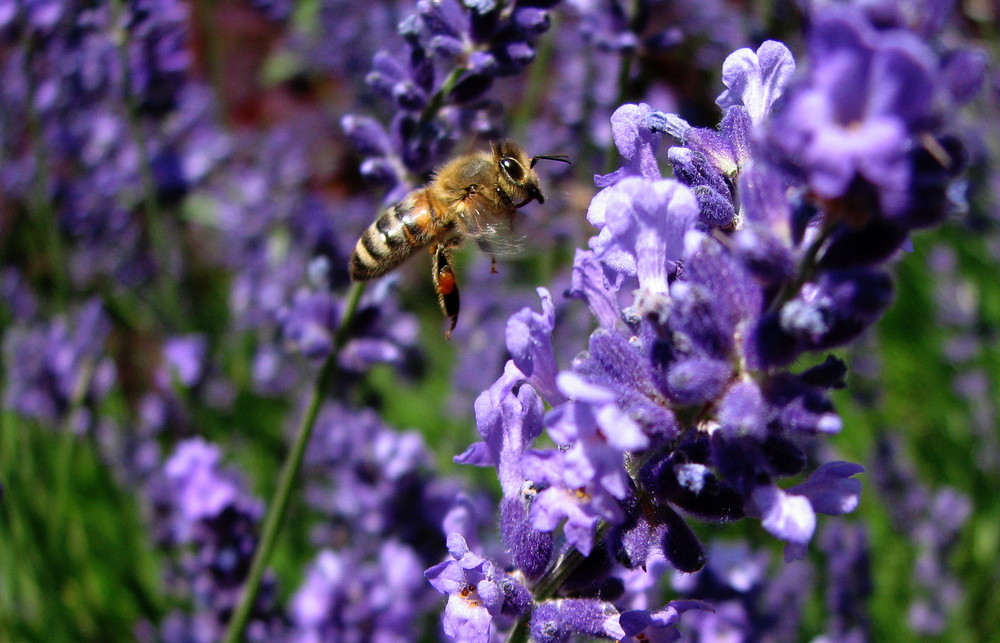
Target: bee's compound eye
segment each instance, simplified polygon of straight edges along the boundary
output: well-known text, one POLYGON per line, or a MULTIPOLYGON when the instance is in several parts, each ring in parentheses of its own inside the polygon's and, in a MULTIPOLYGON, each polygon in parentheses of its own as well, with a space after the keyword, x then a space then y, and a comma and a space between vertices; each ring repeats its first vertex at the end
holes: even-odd
POLYGON ((511 181, 516 182, 521 182, 524 178, 524 171, 518 162, 513 159, 508 157, 503 157, 500 162, 500 166, 511 181))

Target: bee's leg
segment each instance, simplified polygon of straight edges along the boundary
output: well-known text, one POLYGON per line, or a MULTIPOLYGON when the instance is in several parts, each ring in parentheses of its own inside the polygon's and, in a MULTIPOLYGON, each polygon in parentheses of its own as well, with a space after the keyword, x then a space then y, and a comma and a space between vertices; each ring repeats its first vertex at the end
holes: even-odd
POLYGON ((434 284, 438 297, 439 304, 444 314, 450 321, 450 328, 445 334, 445 338, 450 338, 450 334, 456 327, 460 304, 460 300, 456 277, 452 267, 451 255, 448 246, 442 243, 435 246, 432 265, 432 275, 434 284))
POLYGON ((497 262, 495 256, 491 256, 491 264, 490 273, 493 274, 498 274, 497 266, 497 262))

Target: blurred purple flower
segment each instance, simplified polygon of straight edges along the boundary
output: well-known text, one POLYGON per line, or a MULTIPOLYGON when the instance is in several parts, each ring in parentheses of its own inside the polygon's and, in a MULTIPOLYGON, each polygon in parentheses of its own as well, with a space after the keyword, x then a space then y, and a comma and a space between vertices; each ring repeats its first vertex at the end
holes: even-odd
MULTIPOLYGON (((180 552, 167 579, 174 591, 191 597, 193 611, 186 615, 175 614, 164 621, 161 634, 167 640, 216 640, 221 636, 239 598, 257 543, 257 525, 264 514, 263 504, 248 493, 242 479, 231 469, 222 466, 220 449, 199 437, 180 442, 173 453, 148 482, 147 492, 159 546, 170 552, 180 552)), ((273 577, 267 577, 252 610, 246 636, 253 641, 267 641, 283 631, 284 617, 278 608, 273 577)))
POLYGON ((208 339, 201 335, 188 335, 168 338, 163 347, 163 365, 156 375, 157 384, 160 388, 165 390, 169 389, 174 378, 181 386, 192 387, 197 383, 204 373, 208 347, 208 339))
POLYGON ((717 542, 712 545, 705 569, 694 574, 674 573, 673 588, 689 601, 709 603, 715 610, 702 608, 689 614, 679 629, 685 635, 696 640, 714 640, 718 637, 737 640, 791 640, 798 636, 803 607, 808 599, 813 579, 810 566, 804 561, 787 563, 772 576, 768 576, 770 558, 766 551, 753 551, 743 542, 728 543, 717 542))
POLYGON ((117 377, 114 363, 104 350, 111 328, 110 322, 99 300, 91 300, 70 315, 33 326, 21 324, 12 327, 6 334, 3 347, 5 363, 9 365, 4 404, 24 416, 52 425, 69 421, 71 430, 81 432, 92 428, 92 411, 97 408, 109 392, 117 377))
POLYGON ((871 636, 871 626, 868 611, 868 601, 874 590, 871 556, 866 530, 862 527, 832 520, 820 537, 820 546, 826 554, 829 580, 826 593, 828 616, 827 630, 821 638, 825 640, 868 640, 871 636))
POLYGON ((910 137, 928 126, 935 117, 936 67, 934 55, 918 37, 905 31, 877 32, 858 11, 831 7, 816 14, 809 41, 813 65, 807 83, 795 87, 789 95, 787 107, 774 122, 774 144, 797 161, 808 177, 810 186, 823 198, 831 199, 845 195, 856 174, 877 188, 881 205, 891 216, 905 208, 911 176, 907 155, 910 137))
POLYGON ((429 469, 430 455, 420 435, 414 431, 398 432, 391 429, 371 410, 355 411, 336 403, 322 407, 304 466, 308 481, 305 493, 309 504, 327 518, 315 534, 323 541, 353 544, 358 552, 364 551, 362 543, 374 544, 380 539, 394 539, 412 548, 426 561, 438 559, 441 551, 441 524, 463 489, 456 481, 434 477, 429 469))
POLYGON ((894 530, 912 540, 917 550, 917 563, 912 578, 918 591, 910 610, 910 624, 915 633, 934 636, 943 630, 949 613, 960 602, 963 591, 960 582, 948 569, 949 554, 958 543, 958 535, 971 513, 969 498, 953 489, 945 487, 935 491, 920 482, 913 468, 900 451, 898 438, 887 434, 878 441, 871 468, 873 479, 880 496, 884 501, 894 530))
POLYGON ((297 643, 317 643, 330 640, 356 641, 367 640, 404 643, 417 637, 419 632, 419 614, 428 607, 428 598, 432 598, 421 575, 423 563, 413 550, 400 543, 389 540, 382 543, 376 560, 363 560, 357 551, 347 550, 340 552, 322 550, 306 573, 306 579, 291 600, 289 612, 291 625, 287 640, 297 643))
MULTIPOLYGON (((543 7, 518 5, 503 11, 498 3, 461 3, 457 0, 421 1, 399 23, 398 32, 407 46, 406 56, 385 50, 376 51, 366 81, 371 88, 394 103, 396 113, 388 135, 373 122, 349 115, 342 121, 348 134, 360 144, 367 173, 390 185, 387 202, 401 198, 407 186, 403 178, 406 172, 418 176, 426 174, 451 150, 460 132, 478 121, 489 121, 490 102, 483 99, 496 78, 520 73, 535 57, 534 41, 549 28, 548 3, 543 7)), ((498 138, 495 131, 486 138, 498 138)))

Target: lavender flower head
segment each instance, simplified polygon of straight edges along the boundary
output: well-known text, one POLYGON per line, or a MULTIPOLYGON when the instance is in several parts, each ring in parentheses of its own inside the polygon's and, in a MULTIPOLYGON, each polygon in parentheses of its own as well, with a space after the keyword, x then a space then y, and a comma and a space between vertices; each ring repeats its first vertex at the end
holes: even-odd
MULTIPOLYGON (((857 508, 864 468, 854 463, 812 460, 824 438, 843 429, 829 392, 844 386, 847 364, 832 356, 793 371, 790 363, 852 340, 882 315, 892 299, 892 279, 884 267, 911 230, 940 220, 947 213, 946 191, 961 165, 961 144, 947 133, 940 100, 952 100, 941 74, 942 58, 905 29, 878 32, 859 11, 833 6, 817 10, 809 37, 809 63, 801 74, 786 46, 774 41, 730 55, 722 69, 727 90, 717 99, 724 112, 719 129, 699 128, 645 105, 622 105, 612 117, 612 129, 625 163, 619 171, 594 178, 601 189, 591 203, 587 218, 598 230, 587 252, 578 252, 569 296, 586 302, 600 326, 572 365, 557 365, 552 349, 548 294, 541 290, 542 314, 526 310, 513 317, 507 339, 512 358, 500 380, 477 403, 477 424, 483 439, 459 460, 499 468, 506 506, 505 545, 536 593, 530 631, 539 640, 564 640, 574 634, 622 638, 611 622, 622 614, 614 600, 623 593, 617 569, 636 570, 661 553, 678 571, 696 572, 710 559, 684 516, 726 523, 749 517, 785 544, 785 561, 804 558, 821 514, 843 515, 857 508), (577 566, 560 588, 543 585, 553 552, 573 551, 577 566), (667 136, 681 144, 666 151, 676 178, 661 178, 658 149, 667 136), (552 538, 534 557, 523 551, 540 533, 552 538), (532 445, 543 426, 555 449, 532 445), (539 419, 534 396, 539 394, 551 408, 539 419)), ((628 624, 676 621, 654 606, 628 624)))
POLYGON ((432 587, 449 596, 443 619, 444 630, 447 635, 460 640, 479 641, 490 641, 494 619, 503 616, 521 616, 532 602, 527 590, 514 579, 495 567, 491 562, 471 552, 464 538, 459 533, 448 536, 448 549, 452 559, 439 564, 427 570, 425 574, 432 587))
POLYGON ((397 111, 390 128, 386 129, 373 119, 349 115, 342 120, 343 128, 365 159, 360 167, 364 175, 388 186, 387 202, 399 200, 411 186, 408 175, 423 176, 449 153, 462 129, 479 129, 473 133, 496 139, 501 132, 490 115, 492 107, 484 98, 495 79, 520 73, 535 57, 534 41, 549 29, 551 22, 547 8, 557 2, 518 4, 505 7, 499 2, 422 1, 399 24, 399 33, 406 40, 407 55, 403 57, 386 50, 377 52, 366 81, 375 92, 391 100, 397 111))

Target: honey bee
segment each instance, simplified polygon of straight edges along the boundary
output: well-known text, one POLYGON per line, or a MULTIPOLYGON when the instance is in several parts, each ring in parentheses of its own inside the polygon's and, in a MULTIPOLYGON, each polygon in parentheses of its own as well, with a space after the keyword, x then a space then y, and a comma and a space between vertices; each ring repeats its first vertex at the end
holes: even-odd
POLYGON ((490 152, 481 151, 457 157, 439 169, 427 185, 410 193, 398 203, 386 209, 377 220, 366 229, 356 244, 350 260, 349 270, 352 281, 364 281, 380 277, 395 268, 421 248, 429 247, 432 255, 432 277, 440 307, 451 326, 444 336, 449 337, 457 323, 460 301, 451 251, 467 238, 473 238, 481 248, 492 255, 495 273, 495 256, 515 252, 519 244, 512 236, 516 211, 533 200, 544 203, 534 165, 542 159, 571 163, 565 155, 546 155, 529 157, 516 143, 505 141, 493 144, 490 152))

